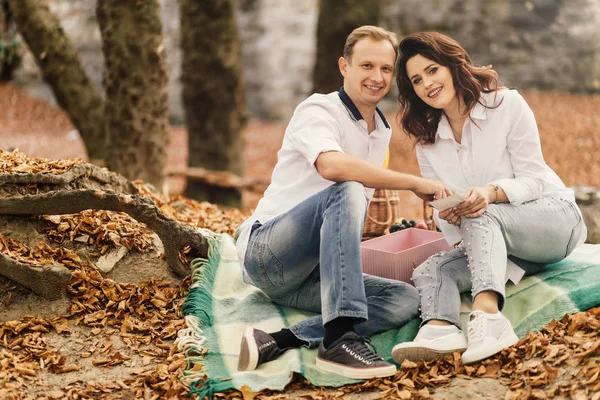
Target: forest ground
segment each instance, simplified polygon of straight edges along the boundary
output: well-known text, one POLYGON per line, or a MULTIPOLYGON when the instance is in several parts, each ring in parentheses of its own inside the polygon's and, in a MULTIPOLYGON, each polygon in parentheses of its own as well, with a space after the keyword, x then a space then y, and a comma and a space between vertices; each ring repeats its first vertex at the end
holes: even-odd
MULTIPOLYGON (((85 294, 71 295, 55 301, 45 300, 4 278, 0 278, 0 357, 0 398, 182 398, 186 390, 178 379, 184 357, 173 344, 174 335, 183 323, 180 310, 189 282, 181 282, 172 275, 166 263, 153 252, 131 252, 107 275, 95 280, 89 277, 83 277, 80 284, 90 290, 85 294), (94 300, 94 287, 104 287, 115 282, 124 290, 136 294, 126 307, 130 307, 132 316, 128 323, 122 321, 101 325, 93 312, 81 314, 82 318, 64 316, 76 306, 94 300), (151 300, 158 295, 170 300, 164 314, 152 314, 166 323, 144 325, 135 317, 141 306, 152 310, 151 300)), ((600 308, 576 314, 550 324, 541 332, 530 335, 511 350, 469 370, 451 358, 426 365, 407 365, 394 379, 373 381, 340 389, 313 388, 297 377, 284 393, 268 392, 260 394, 260 398, 333 398, 344 395, 348 398, 440 398, 449 399, 472 398, 550 398, 599 399, 600 381, 600 308), (421 382, 426 380, 431 383, 414 387, 409 382, 421 382)), ((526 92, 525 96, 536 114, 546 160, 569 186, 580 184, 600 186, 600 164, 596 159, 600 145, 600 112, 600 97, 541 92, 526 92)), ((10 85, 0 85, 0 149, 18 148, 29 155, 54 159, 85 157, 85 148, 64 113, 30 98, 10 85)), ((245 131, 247 176, 269 180, 286 125, 251 121, 245 131)), ((45 226, 45 221, 3 218, 0 222, 0 230, 31 246, 46 238, 40 233, 45 226)), ((391 168, 410 173, 418 173, 411 142, 396 130, 391 146, 391 168)), ((169 170, 181 170, 187 163, 186 132, 182 127, 171 127, 169 134, 169 170)), ((234 213, 222 217, 230 211, 204 207, 203 212, 213 213, 234 226, 256 205, 262 193, 244 192, 244 214, 234 213)), ((404 192, 402 200, 403 216, 419 219, 423 203, 412 194, 404 192)), ((186 181, 174 176, 169 184, 173 193, 181 192, 186 181)), ((217 397, 253 398, 255 394, 232 391, 217 397)), ((72 250, 81 251, 77 244, 70 244, 72 250)))

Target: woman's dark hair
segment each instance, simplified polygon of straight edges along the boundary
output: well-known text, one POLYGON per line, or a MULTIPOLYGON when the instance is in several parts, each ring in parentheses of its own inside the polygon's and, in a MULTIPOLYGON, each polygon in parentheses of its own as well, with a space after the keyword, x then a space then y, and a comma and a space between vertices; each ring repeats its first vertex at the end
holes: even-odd
POLYGON ((399 93, 400 110, 398 116, 401 120, 402 126, 405 132, 416 139, 416 143, 434 143, 437 130, 443 111, 429 106, 418 97, 408 76, 406 68, 407 61, 416 55, 420 55, 450 69, 457 97, 466 107, 468 114, 480 99, 481 92, 487 93, 494 92, 502 87, 499 80, 497 72, 489 66, 483 67, 474 66, 466 50, 456 40, 437 32, 423 32, 410 35, 401 41, 399 49, 399 57, 397 65, 397 82, 399 93))

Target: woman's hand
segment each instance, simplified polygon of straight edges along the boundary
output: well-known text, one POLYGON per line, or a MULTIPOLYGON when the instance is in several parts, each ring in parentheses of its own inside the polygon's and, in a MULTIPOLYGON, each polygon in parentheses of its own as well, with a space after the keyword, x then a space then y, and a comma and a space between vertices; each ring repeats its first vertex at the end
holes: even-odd
POLYGON ((454 212, 456 215, 471 218, 480 217, 487 209, 488 205, 492 202, 491 199, 492 195, 490 191, 494 191, 494 187, 489 186, 483 187, 473 187, 468 190, 463 201, 459 205, 454 208, 454 212))
POLYGON ((458 226, 459 226, 461 221, 461 217, 455 213, 455 212, 454 208, 449 208, 438 212, 438 217, 444 220, 453 225, 458 226))
POLYGON ((427 201, 431 201, 437 199, 445 198, 454 194, 453 190, 447 186, 441 181, 432 180, 424 178, 417 178, 417 182, 414 189, 412 190, 417 196, 423 200, 427 201))

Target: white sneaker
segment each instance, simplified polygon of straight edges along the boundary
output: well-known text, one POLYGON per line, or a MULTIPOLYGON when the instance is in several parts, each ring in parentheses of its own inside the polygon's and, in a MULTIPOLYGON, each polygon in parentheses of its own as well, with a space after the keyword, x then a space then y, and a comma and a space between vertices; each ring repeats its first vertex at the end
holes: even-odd
POLYGON ((468 346, 462 357, 463 364, 470 364, 484 359, 498 353, 502 350, 511 346, 518 342, 518 338, 515 333, 509 320, 500 312, 493 314, 489 314, 479 310, 471 312, 467 326, 468 340, 468 346))
POLYGON ((395 346, 392 351, 392 356, 396 363, 400 364, 406 359, 417 362, 421 360, 430 361, 442 355, 452 353, 455 351, 464 351, 467 346, 467 339, 464 333, 457 327, 453 325, 437 325, 427 324, 421 328, 413 341, 409 342, 400 343, 395 346))

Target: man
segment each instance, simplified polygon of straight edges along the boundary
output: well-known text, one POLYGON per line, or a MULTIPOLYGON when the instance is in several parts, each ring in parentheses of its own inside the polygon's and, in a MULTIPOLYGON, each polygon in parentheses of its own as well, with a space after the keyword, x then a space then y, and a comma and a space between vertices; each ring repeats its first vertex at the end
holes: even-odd
POLYGON ((261 364, 275 359, 289 349, 303 346, 319 348, 316 364, 321 369, 355 379, 366 379, 393 375, 397 368, 378 356, 368 344, 367 336, 401 326, 418 315, 419 296, 415 288, 405 283, 362 274, 360 244, 368 203, 375 188, 408 189, 423 198, 444 197, 452 192, 441 183, 384 169, 382 165, 391 135, 390 126, 377 105, 390 89, 398 44, 396 35, 378 27, 364 26, 354 30, 348 37, 338 64, 345 83, 339 91, 325 95, 314 94, 298 106, 287 128, 270 184, 252 216, 240 226, 237 247, 245 281, 258 287, 277 304, 322 314, 303 321, 289 328, 271 334, 249 327, 243 333, 238 370, 253 370, 261 364))

